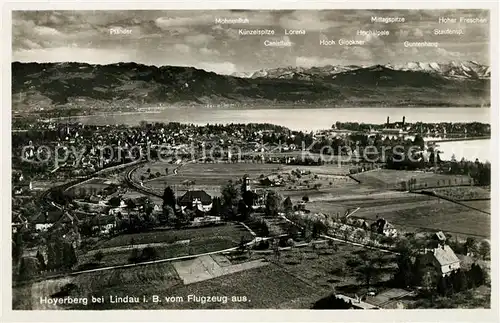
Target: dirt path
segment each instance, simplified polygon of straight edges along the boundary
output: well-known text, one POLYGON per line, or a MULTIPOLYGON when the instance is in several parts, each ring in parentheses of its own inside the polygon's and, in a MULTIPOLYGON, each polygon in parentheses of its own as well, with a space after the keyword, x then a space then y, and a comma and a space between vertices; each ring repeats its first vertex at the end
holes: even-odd
POLYGON ((211 256, 207 255, 192 260, 180 262, 176 262, 173 264, 179 276, 183 281, 185 285, 203 281, 226 275, 228 275, 250 269, 261 267, 269 264, 270 263, 262 259, 255 260, 233 265, 220 266, 211 256))

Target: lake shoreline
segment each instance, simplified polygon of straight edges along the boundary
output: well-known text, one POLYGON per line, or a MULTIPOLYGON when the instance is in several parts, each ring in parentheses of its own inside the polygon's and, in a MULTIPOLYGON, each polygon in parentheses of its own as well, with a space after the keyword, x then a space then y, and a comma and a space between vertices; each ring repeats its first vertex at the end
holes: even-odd
POLYGON ((241 124, 254 123, 263 123, 279 125, 293 130, 312 131, 329 129, 337 122, 355 122, 369 124, 385 124, 388 116, 391 122, 401 121, 404 116, 407 122, 412 123, 420 122, 429 123, 463 123, 478 122, 491 124, 490 113, 490 108, 452 108, 417 108, 324 108, 298 107, 286 109, 275 108, 263 109, 241 109, 191 108, 172 107, 160 109, 155 108, 137 112, 119 112, 111 114, 99 114, 51 118, 45 119, 54 121, 61 120, 69 120, 73 122, 80 122, 84 124, 101 126, 108 125, 137 125, 142 121, 151 123, 158 122, 175 122, 202 125, 211 124, 224 124, 237 123, 241 124))
POLYGON ((73 118, 95 117, 117 115, 122 115, 144 113, 159 113, 171 110, 196 110, 200 109, 218 111, 234 111, 249 110, 253 111, 266 110, 306 110, 317 109, 334 110, 365 109, 454 109, 458 108, 460 109, 464 108, 471 109, 490 109, 492 106, 421 106, 392 106, 388 107, 382 106, 360 107, 348 106, 322 107, 311 105, 313 106, 289 106, 289 105, 262 106, 226 107, 229 105, 224 105, 224 107, 209 107, 202 105, 198 106, 178 106, 143 108, 131 111, 117 112, 108 113, 104 112, 94 114, 82 115, 75 115, 59 117, 45 118, 47 120, 63 120, 73 118))

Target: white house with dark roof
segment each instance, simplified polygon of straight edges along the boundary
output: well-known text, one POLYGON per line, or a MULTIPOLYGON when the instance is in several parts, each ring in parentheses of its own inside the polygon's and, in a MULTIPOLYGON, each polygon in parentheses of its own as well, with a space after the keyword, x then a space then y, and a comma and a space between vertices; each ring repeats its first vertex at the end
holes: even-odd
POLYGON ((460 261, 450 246, 446 245, 440 245, 432 251, 432 255, 440 272, 443 276, 451 274, 451 273, 460 269, 460 261))
POLYGON ((450 275, 452 273, 460 269, 460 259, 456 255, 450 246, 446 244, 446 238, 443 232, 437 232, 436 236, 439 242, 437 247, 433 249, 425 249, 420 259, 423 266, 431 267, 435 268, 436 272, 442 276, 450 275))

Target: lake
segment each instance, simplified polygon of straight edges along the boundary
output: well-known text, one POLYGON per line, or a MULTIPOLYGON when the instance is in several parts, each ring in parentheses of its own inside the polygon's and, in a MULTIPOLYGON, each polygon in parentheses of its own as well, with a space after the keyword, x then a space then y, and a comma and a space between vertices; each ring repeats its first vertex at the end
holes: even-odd
POLYGON ((466 160, 475 161, 477 157, 477 159, 482 162, 488 161, 492 162, 491 156, 492 149, 491 144, 491 140, 487 139, 483 139, 479 140, 460 141, 452 142, 446 142, 438 143, 438 149, 443 152, 440 154, 441 160, 451 160, 453 155, 455 155, 455 160, 460 161, 463 156, 466 160))
POLYGON ((294 130, 304 130, 308 131, 331 128, 334 123, 338 121, 342 122, 385 123, 388 115, 391 121, 400 121, 404 115, 407 122, 469 122, 474 121, 486 123, 490 123, 490 108, 484 108, 308 108, 254 109, 221 109, 199 108, 176 108, 172 107, 158 112, 142 112, 107 115, 74 117, 72 119, 87 124, 101 125, 112 124, 118 124, 137 125, 140 121, 157 122, 172 122, 191 123, 201 125, 217 123, 221 124, 234 123, 270 123, 284 126, 294 130))
MULTIPOLYGON (((336 121, 384 124, 388 115, 391 122, 401 120, 404 115, 407 122, 474 122, 490 123, 490 108, 296 108, 264 109, 222 109, 200 108, 185 108, 169 107, 162 111, 129 113, 108 115, 73 117, 72 120, 79 121, 83 123, 96 125, 117 124, 138 125, 140 121, 157 122, 172 122, 191 123, 199 125, 211 124, 246 123, 270 123, 284 126, 294 130, 311 131, 330 128, 336 121)), ((449 160, 453 153, 458 161, 463 157, 468 160, 473 160, 477 158, 481 161, 491 160, 490 149, 490 140, 473 140, 475 141, 445 142, 439 144, 439 149, 444 152, 440 155, 443 160, 449 160)))

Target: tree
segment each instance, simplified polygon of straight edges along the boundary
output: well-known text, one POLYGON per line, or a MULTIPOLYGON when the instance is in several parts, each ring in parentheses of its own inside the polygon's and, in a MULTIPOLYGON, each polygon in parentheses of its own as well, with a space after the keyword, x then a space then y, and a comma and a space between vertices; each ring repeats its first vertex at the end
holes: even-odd
POLYGON ((62 251, 61 244, 57 241, 51 241, 47 243, 47 269, 51 270, 60 268, 62 258, 62 251))
POLYGON ((352 303, 342 300, 344 299, 339 298, 334 294, 332 294, 319 300, 314 303, 311 308, 314 309, 355 309, 357 308, 353 307, 352 303))
POLYGON ((165 174, 168 175, 169 173, 169 168, 167 168, 169 167, 165 168, 165 174))
POLYGON ((46 269, 46 263, 43 254, 38 249, 36 256, 37 259, 39 263, 39 267, 40 271, 45 271, 46 269))
POLYGON ((343 235, 344 240, 348 240, 352 232, 350 231, 352 230, 350 226, 345 226, 343 229, 342 233, 343 235))
POLYGON ((174 211, 175 210, 176 200, 175 194, 171 187, 169 186, 167 186, 164 191, 162 199, 163 199, 163 208, 165 208, 167 206, 171 207, 174 211))
POLYGON ((295 224, 288 222, 287 221, 285 229, 288 236, 292 238, 292 239, 296 239, 297 238, 299 233, 299 229, 295 224))
POLYGON ((413 268, 413 264, 411 260, 411 255, 406 252, 405 253, 401 253, 397 256, 396 261, 398 268, 394 277, 394 281, 398 287, 405 288, 412 285, 414 281, 413 268))
POLYGON ((354 236, 353 236, 355 240, 360 241, 361 241, 365 238, 366 234, 364 230, 360 229, 359 229, 354 232, 354 236))
POLYGON ((450 276, 441 276, 438 278, 437 285, 437 291, 440 295, 445 296, 449 296, 454 293, 453 292, 453 283, 449 277, 450 276))
POLYGON ((221 201, 219 197, 214 197, 212 200, 212 207, 210 211, 211 215, 214 216, 220 216, 222 206, 221 205, 221 201))
POLYGON ((24 243, 21 230, 19 230, 13 235, 12 250, 13 263, 17 263, 21 257, 23 253, 24 247, 24 243))
POLYGON ((315 239, 317 239, 320 235, 328 233, 327 232, 327 227, 323 222, 318 219, 316 219, 311 222, 312 227, 312 237, 315 239))
POLYGON ((27 280, 31 278, 32 278, 38 274, 39 268, 38 262, 36 258, 28 257, 22 257, 20 261, 19 274, 19 279, 22 280, 27 280))
POLYGON ((336 244, 334 240, 330 239, 328 239, 328 243, 327 241, 329 247, 332 248, 333 251, 338 251, 339 247, 338 248, 338 244, 336 244))
POLYGON ((99 262, 103 259, 104 255, 102 251, 98 251, 94 256, 94 260, 99 263, 99 262))
POLYGON ((67 242, 63 244, 63 257, 64 255, 63 266, 65 268, 71 268, 77 263, 77 259, 75 250, 72 244, 68 242, 67 242))
POLYGON ((480 243, 478 252, 479 252, 480 256, 481 255, 483 260, 490 256, 490 245, 488 241, 484 240, 480 243))
POLYGON ((483 285, 486 281, 486 276, 484 270, 478 265, 474 263, 475 264, 472 264, 470 269, 467 273, 468 285, 470 287, 477 287, 483 285))
POLYGON ((192 211, 188 210, 183 210, 185 211, 178 212, 176 215, 175 222, 175 226, 178 228, 185 226, 189 224, 193 216, 193 215, 192 211))
POLYGON ((434 289, 436 285, 437 281, 437 277, 430 272, 432 271, 427 271, 422 277, 421 284, 425 291, 432 296, 434 293, 434 289))
POLYGON ((418 135, 415 135, 415 139, 413 139, 413 144, 416 146, 420 147, 420 149, 424 149, 425 145, 424 137, 423 139, 420 134, 416 134, 418 135))
POLYGON ((287 216, 291 214, 293 211, 293 204, 289 196, 284 200, 283 205, 283 209, 285 213, 287 216))
POLYGON ((118 196, 114 196, 116 197, 112 197, 108 202, 109 205, 116 208, 117 207, 119 207, 121 202, 121 198, 118 196))
POLYGON ((274 191, 269 191, 266 197, 265 210, 265 211, 268 216, 277 216, 280 210, 281 204, 281 197, 278 193, 274 191))
POLYGON ((161 215, 159 217, 159 221, 161 225, 165 225, 166 224, 172 219, 176 216, 172 207, 168 205, 167 205, 163 207, 161 215))
POLYGON ((309 197, 306 195, 302 197, 302 201, 306 203, 309 202, 309 197))
POLYGON ((466 255, 470 253, 474 253, 477 252, 477 243, 476 239, 472 237, 468 237, 465 242, 463 248, 464 246, 464 251, 466 255))
POLYGON ((454 292, 460 292, 466 290, 468 287, 467 275, 461 270, 457 270, 459 271, 452 273, 451 277, 452 277, 454 292))
POLYGON ((125 203, 128 209, 135 209, 137 206, 133 199, 132 198, 128 198, 130 199, 127 199, 125 203))
POLYGON ((148 246, 142 250, 142 252, 140 258, 141 261, 145 261, 154 260, 158 258, 158 254, 156 249, 154 247, 148 246))
POLYGON ((240 219, 241 221, 245 221, 247 219, 249 212, 248 213, 248 208, 243 199, 241 199, 238 204, 238 214, 240 215, 240 219))
POLYGON ((140 261, 140 254, 138 249, 137 248, 133 248, 135 249, 132 249, 129 259, 129 262, 132 263, 136 263, 140 261))
POLYGON ((222 202, 223 208, 228 218, 234 218, 237 213, 237 208, 240 198, 240 193, 232 181, 229 181, 227 184, 221 187, 222 202))
POLYGON ((353 269, 356 276, 358 280, 365 283, 366 288, 369 288, 371 284, 377 281, 380 277, 382 273, 382 268, 378 265, 384 260, 383 256, 378 252, 362 250, 364 251, 360 252, 357 258, 351 258, 346 264, 353 269))
POLYGON ((275 259, 278 261, 280 261, 281 251, 279 247, 279 243, 277 239, 275 239, 274 244, 274 248, 273 248, 275 259))
POLYGON ((248 247, 247 246, 244 236, 241 236, 240 242, 238 246, 237 251, 240 255, 242 255, 246 252, 248 247))
POLYGON ((245 204, 249 207, 253 206, 254 201, 255 197, 255 195, 253 192, 249 191, 244 191, 242 194, 242 198, 245 204))

